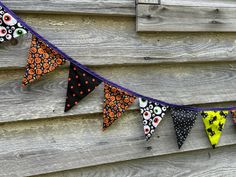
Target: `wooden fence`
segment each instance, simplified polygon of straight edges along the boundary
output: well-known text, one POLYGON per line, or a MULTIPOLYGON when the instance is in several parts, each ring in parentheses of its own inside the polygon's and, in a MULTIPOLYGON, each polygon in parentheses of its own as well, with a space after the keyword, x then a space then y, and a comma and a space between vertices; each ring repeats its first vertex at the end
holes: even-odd
MULTIPOLYGON (((55 0, 51 1, 31 0, 14 1, 10 0, 2 0, 8 7, 12 9, 25 21, 50 41, 78 61, 88 66, 100 74, 126 87, 146 95, 173 103, 206 106, 225 106, 236 105, 236 33, 236 2, 232 0, 202 0, 198 2, 191 0, 140 0, 136 2, 132 0, 55 0)), ((145 142, 142 123, 137 103, 106 131, 102 131, 102 118, 103 90, 102 85, 86 98, 76 107, 67 113, 63 113, 66 93, 68 70, 68 66, 63 67, 26 89, 21 88, 21 80, 23 76, 31 35, 19 39, 17 43, 10 43, 0 45, 0 176, 31 176, 35 175, 51 177, 56 176, 174 176, 236 176, 236 156, 235 152, 236 144, 236 129, 228 119, 217 149, 212 150, 201 120, 197 122, 180 151, 177 146, 175 134, 171 117, 168 115, 149 142, 145 142)))

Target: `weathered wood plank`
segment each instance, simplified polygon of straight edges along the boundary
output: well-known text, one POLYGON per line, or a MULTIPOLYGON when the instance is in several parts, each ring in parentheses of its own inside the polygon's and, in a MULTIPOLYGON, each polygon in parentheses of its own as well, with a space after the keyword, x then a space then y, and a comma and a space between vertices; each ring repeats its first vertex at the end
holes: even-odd
MULTIPOLYGON (((95 71, 117 83, 145 95, 172 103, 185 104, 195 104, 221 102, 232 101, 236 101, 236 90, 235 73, 236 63, 221 63, 210 65, 203 64, 172 66, 174 65, 154 65, 150 66, 111 67, 91 68, 95 71)), ((58 70, 46 76, 46 79, 37 82, 27 89, 20 88, 21 79, 23 75, 24 70, 12 71, 0 71, 0 82, 0 122, 4 122, 35 119, 61 116, 79 114, 102 113, 103 88, 103 84, 90 95, 83 100, 77 107, 65 114, 63 111, 64 107, 67 83, 67 69, 58 69, 58 70)), ((136 103, 131 109, 137 109, 136 103)))
POLYGON ((235 32, 236 30, 236 8, 217 7, 208 6, 210 7, 200 7, 190 6, 186 7, 181 5, 173 5, 175 6, 168 5, 152 5, 139 4, 137 7, 137 31, 141 31, 145 32, 150 31, 194 31, 192 32, 202 31, 235 32))
POLYGON ((204 7, 202 6, 209 7, 234 7, 235 9, 236 5, 236 4, 234 0, 223 0, 225 1, 219 0, 197 0, 199 1, 191 0, 161 0, 161 5, 172 5, 189 6, 193 6, 197 7, 195 6, 204 7))
MULTIPOLYGON (((209 148, 210 145, 205 134, 202 123, 199 119, 181 151, 177 149, 176 141, 171 119, 168 115, 150 142, 144 140, 142 121, 138 111, 131 111, 139 108, 135 104, 123 117, 108 130, 104 132, 101 131, 102 119, 101 115, 103 91, 101 87, 88 97, 76 108, 67 114, 63 113, 67 81, 67 69, 58 70, 42 81, 36 83, 26 90, 19 87, 23 69, 14 70, 2 68, 22 68, 25 64, 29 41, 28 37, 28 42, 22 40, 15 46, 8 45, 0 46, 1 53, 0 62, 1 67, 0 74, 0 127, 0 168, 0 176, 27 176, 54 172, 141 158, 144 158, 209 148), (23 120, 44 119, 45 120, 26 121, 11 123, 3 123, 14 121, 23 120), (65 117, 76 113, 80 116, 65 117)), ((223 61, 235 61, 235 47, 234 34, 167 34, 135 34, 134 18, 127 18, 84 16, 50 16, 49 15, 21 15, 42 34, 73 57, 85 64, 94 66, 101 65, 112 65, 112 67, 92 68, 98 72, 116 82, 149 96, 176 103, 192 104, 228 101, 234 101, 236 96, 235 91, 235 70, 236 64, 232 62, 227 63, 184 65, 179 66, 169 65, 156 65, 115 67, 114 64, 134 64, 184 62, 223 61)), ((95 7, 103 7, 98 9, 93 9, 88 5, 86 10, 86 3, 92 3, 92 0, 85 0, 78 2, 85 5, 78 9, 74 6, 71 13, 86 13, 121 15, 116 9, 112 13, 110 6, 101 1, 95 1, 95 7), (103 13, 100 9, 105 9, 103 13)), ((230 121, 228 121, 219 146, 227 146, 236 144, 235 130, 230 121)), ((55 8, 62 8, 63 3, 67 3, 72 1, 57 1, 46 2, 38 10, 36 6, 39 1, 28 1, 29 5, 35 5, 36 12, 46 5, 52 5, 56 2, 55 7, 47 7, 45 13, 56 13, 55 8)), ((108 0, 106 3, 121 4, 121 1, 108 0)), ((64 4, 66 10, 72 8, 64 4)), ((201 174, 207 174, 204 170, 201 174)))
MULTIPOLYGON (((153 33, 135 33, 135 19, 131 18, 102 17, 88 16, 70 16, 70 19, 66 16, 40 15, 21 15, 23 19, 33 26, 38 31, 49 40, 75 59, 86 65, 100 66, 107 65, 123 65, 163 63, 196 62, 223 61, 236 61, 236 52, 235 33, 159 33, 161 34, 153 33)), ((4 44, 0 45, 0 68, 21 68, 25 66, 30 39, 21 41, 16 45, 8 45, 4 44)))
POLYGON ((153 177, 159 176, 166 177, 180 177, 178 176, 186 177, 199 176, 216 177, 220 177, 224 176, 231 177, 236 176, 236 160, 235 162, 236 155, 235 151, 236 145, 231 146, 227 146, 216 149, 210 149, 191 152, 154 157, 150 158, 140 159, 116 163, 78 169, 66 171, 43 175, 35 176, 36 177, 73 177, 77 176, 84 177, 90 176, 97 177, 102 177, 113 176, 120 177, 129 176, 142 177, 146 176, 153 177))
POLYGON ((11 9, 17 12, 30 13, 41 13, 45 14, 49 13, 56 14, 91 14, 112 15, 136 16, 135 15, 135 1, 133 0, 78 0, 51 0, 47 1, 41 0, 23 0, 19 1, 11 0, 3 0, 1 1, 11 9))
MULTIPOLYGON (((0 176, 28 176, 85 167, 102 164, 142 158, 151 157, 167 154, 180 153, 188 151, 210 148, 210 144, 205 132, 202 121, 199 119, 192 130, 181 150, 178 150, 172 121, 168 114, 161 123, 152 139, 148 143, 144 138, 142 123, 139 111, 135 112, 128 111, 120 120, 115 123, 106 131, 101 131, 102 121, 102 115, 86 115, 82 117, 62 118, 40 121, 27 121, 2 125, 0 130, 1 134, 0 139, 1 146, 0 153, 0 176)), ((227 121, 224 131, 220 140, 219 147, 236 144, 235 129, 231 121, 227 121)))
POLYGON ((160 4, 161 0, 136 0, 136 3, 139 4, 160 4))

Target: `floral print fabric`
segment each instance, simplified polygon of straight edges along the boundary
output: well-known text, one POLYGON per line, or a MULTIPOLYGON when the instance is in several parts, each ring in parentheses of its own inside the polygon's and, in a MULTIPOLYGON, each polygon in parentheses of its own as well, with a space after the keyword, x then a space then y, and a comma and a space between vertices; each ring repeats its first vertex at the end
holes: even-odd
POLYGON ((103 128, 104 130, 108 127, 116 120, 120 118, 123 112, 124 113, 129 107, 129 106, 133 104, 136 98, 136 97, 120 89, 113 86, 111 86, 106 83, 104 85, 104 100, 103 119, 103 128))
POLYGON ((142 117, 143 121, 144 131, 146 139, 147 140, 149 140, 153 134, 155 130, 164 117, 166 113, 167 107, 161 104, 152 102, 152 101, 147 100, 143 98, 139 98, 139 102, 140 110, 142 117))
POLYGON ((236 110, 232 110, 234 111, 231 111, 232 115, 232 119, 235 126, 236 124, 236 110))
POLYGON ((6 12, 2 6, 0 6, 0 43, 11 40, 12 38, 16 38, 27 33, 27 29, 26 29, 10 14, 6 12))
POLYGON ((65 108, 65 112, 71 109, 73 106, 78 104, 78 102, 92 92, 102 81, 94 77, 90 74, 78 67, 72 63, 71 62, 70 66, 69 76, 68 81, 67 96, 65 108))
POLYGON ((180 149, 190 132, 195 123, 196 117, 197 119, 198 112, 190 110, 188 110, 180 108, 171 108, 171 117, 172 117, 175 130, 176 134, 177 142, 179 149, 180 149))
POLYGON ((204 123, 206 132, 211 143, 213 148, 217 145, 223 130, 226 120, 227 116, 229 112, 230 111, 204 111, 200 114, 202 115, 202 119, 204 123))
POLYGON ((56 51, 51 48, 45 43, 44 42, 33 35, 31 45, 28 56, 25 74, 22 81, 23 86, 25 86, 37 79, 38 79, 45 74, 50 72, 54 70, 59 66, 65 64, 65 59, 56 51))

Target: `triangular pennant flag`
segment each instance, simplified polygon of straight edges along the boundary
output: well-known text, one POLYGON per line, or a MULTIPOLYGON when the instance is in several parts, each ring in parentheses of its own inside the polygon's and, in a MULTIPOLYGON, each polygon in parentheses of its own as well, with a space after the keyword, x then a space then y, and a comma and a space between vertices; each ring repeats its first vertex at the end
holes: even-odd
POLYGON ((202 119, 204 123, 206 132, 213 148, 217 145, 223 130, 225 122, 226 122, 227 114, 228 116, 229 111, 204 111, 200 114, 202 115, 202 119))
POLYGON ((78 104, 78 102, 92 92, 102 81, 97 78, 93 77, 92 75, 78 67, 72 63, 71 62, 70 66, 69 76, 68 81, 67 96, 65 108, 65 112, 71 109, 73 106, 78 104))
POLYGON ((103 119, 103 128, 104 130, 108 127, 116 120, 120 118, 121 114, 125 112, 129 107, 129 106, 133 104, 136 98, 136 97, 120 89, 113 86, 111 86, 105 83, 104 86, 104 100, 103 119))
POLYGON ((141 114, 143 119, 144 132, 145 134, 146 140, 149 140, 153 134, 156 128, 164 117, 166 113, 167 107, 167 106, 162 105, 162 104, 150 101, 143 98, 139 98, 139 102, 141 114))
POLYGON ((11 40, 11 39, 16 38, 25 34, 28 32, 26 28, 25 28, 9 13, 0 5, 0 43, 11 40))
POLYGON ((236 110, 232 110, 234 111, 231 111, 232 115, 232 119, 235 126, 236 124, 236 110))
POLYGON ((176 132, 177 142, 179 149, 180 149, 190 132, 195 123, 196 117, 197 119, 198 112, 192 110, 188 110, 183 108, 172 107, 174 108, 171 108, 171 116, 173 120, 174 127, 176 132))
POLYGON ((27 63, 24 77, 22 81, 23 86, 25 86, 37 79, 38 79, 45 74, 50 72, 54 70, 59 66, 65 64, 65 59, 58 52, 51 48, 45 43, 44 42, 33 35, 32 38, 31 46, 29 51, 27 63))

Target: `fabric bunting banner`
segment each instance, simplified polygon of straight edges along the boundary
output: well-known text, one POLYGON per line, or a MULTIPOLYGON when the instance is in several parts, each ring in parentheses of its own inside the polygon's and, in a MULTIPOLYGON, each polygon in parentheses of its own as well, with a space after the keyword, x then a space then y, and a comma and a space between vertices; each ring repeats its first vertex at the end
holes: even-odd
POLYGON ((0 43, 11 40, 28 33, 32 33, 32 40, 30 44, 26 67, 22 82, 23 87, 30 86, 32 82, 38 80, 47 73, 55 71, 58 67, 63 65, 67 62, 70 62, 67 90, 67 97, 65 103, 65 107, 64 111, 66 112, 79 103, 84 98, 92 92, 102 83, 104 83, 103 131, 114 123, 113 122, 120 118, 126 110, 128 110, 135 101, 139 97, 139 106, 141 114, 137 115, 137 119, 142 118, 143 129, 146 140, 149 140, 153 135, 157 128, 166 117, 167 112, 169 111, 173 121, 178 147, 181 148, 187 137, 190 133, 198 117, 200 115, 205 126, 206 133, 213 148, 218 144, 220 138, 228 115, 232 117, 234 123, 236 126, 236 106, 225 108, 215 107, 206 109, 198 107, 173 104, 149 97, 147 97, 117 84, 99 75, 82 64, 73 59, 46 39, 39 34, 23 21, 4 5, 0 1, 0 43))
POLYGON ((147 140, 149 140, 153 134, 155 130, 164 117, 166 113, 168 107, 165 106, 161 104, 152 102, 152 101, 147 100, 143 98, 139 98, 139 101, 140 111, 143 119, 144 131, 146 139, 147 140))
POLYGON ((106 82, 104 85, 104 100, 103 119, 103 128, 104 130, 110 126, 113 122, 121 117, 122 113, 124 113, 134 102, 136 98, 136 97, 120 89, 110 85, 109 86, 106 82))
POLYGON ((7 41, 9 41, 14 38, 16 38, 25 34, 28 32, 27 29, 22 26, 20 22, 19 22, 1 6, 0 7, 0 43, 7 41))
POLYGON ((25 86, 37 79, 38 79, 45 74, 55 70, 58 66, 65 64, 65 59, 55 50, 47 46, 44 42, 33 35, 32 37, 31 46, 29 51, 27 63, 25 71, 25 74, 22 81, 23 86, 25 86))
POLYGON ((213 148, 217 145, 223 130, 226 120, 227 116, 229 112, 230 111, 204 111, 200 114, 202 115, 202 119, 204 123, 206 131, 207 134, 213 148))
POLYGON ((175 130, 176 134, 178 147, 181 148, 181 147, 186 139, 195 123, 195 121, 198 115, 198 112, 190 110, 188 110, 180 108, 171 108, 171 117, 172 117, 175 130))
POLYGON ((70 65, 68 82, 67 95, 66 103, 65 108, 65 112, 66 112, 72 108, 73 106, 78 104, 78 102, 92 92, 102 81, 92 76, 92 75, 81 69, 72 63, 70 65))

